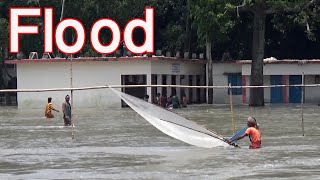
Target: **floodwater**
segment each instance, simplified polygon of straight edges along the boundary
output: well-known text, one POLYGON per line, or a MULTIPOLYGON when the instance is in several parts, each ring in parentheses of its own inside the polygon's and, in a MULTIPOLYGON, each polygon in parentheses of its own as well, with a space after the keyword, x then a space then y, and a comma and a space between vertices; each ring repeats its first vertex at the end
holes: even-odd
MULTIPOLYGON (((50 121, 42 117, 44 109, 23 110, 12 107, 0 107, 0 179, 137 179, 240 179, 320 179, 320 108, 315 105, 307 105, 304 109, 304 122, 305 136, 302 135, 300 106, 289 105, 283 106, 268 106, 261 108, 256 108, 245 106, 235 106, 236 130, 242 129, 245 125, 247 116, 256 116, 262 132, 262 148, 257 150, 248 150, 249 142, 248 137, 238 142, 242 149, 230 147, 206 149, 193 146, 167 136, 155 128, 129 108, 119 109, 78 109, 74 111, 75 128, 64 127, 61 113, 56 113, 56 118, 50 121), (74 134, 74 139, 72 139, 72 130, 74 134)), ((230 109, 228 106, 206 105, 194 105, 184 109, 174 111, 194 121, 227 137, 232 136, 232 125, 230 109)))

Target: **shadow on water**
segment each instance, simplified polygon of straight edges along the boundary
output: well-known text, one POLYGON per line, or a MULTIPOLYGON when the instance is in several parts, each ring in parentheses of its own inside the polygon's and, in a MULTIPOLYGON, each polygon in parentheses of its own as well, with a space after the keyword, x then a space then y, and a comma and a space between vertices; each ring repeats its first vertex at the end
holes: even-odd
MULTIPOLYGON (((304 108, 305 136, 302 136, 301 123, 301 111, 300 106, 291 105, 283 106, 268 106, 257 108, 242 106, 235 106, 235 113, 236 129, 238 130, 244 127, 248 116, 256 116, 261 129, 263 149, 255 150, 248 150, 249 142, 247 138, 240 141, 241 149, 229 148, 217 148, 207 149, 195 147, 174 139, 164 134, 155 128, 129 108, 119 109, 76 109, 74 117, 76 126, 74 130, 75 139, 71 139, 72 129, 63 125, 62 115, 56 113, 54 119, 49 121, 42 117, 44 111, 35 109, 23 110, 12 107, 1 107, 0 112, 0 148, 0 179, 85 179, 89 178, 100 179, 240 179, 319 179, 320 175, 319 140, 320 133, 319 106, 308 105, 304 108)), ((194 105, 184 109, 175 110, 175 112, 192 120, 227 137, 232 135, 231 116, 229 106, 194 105)))

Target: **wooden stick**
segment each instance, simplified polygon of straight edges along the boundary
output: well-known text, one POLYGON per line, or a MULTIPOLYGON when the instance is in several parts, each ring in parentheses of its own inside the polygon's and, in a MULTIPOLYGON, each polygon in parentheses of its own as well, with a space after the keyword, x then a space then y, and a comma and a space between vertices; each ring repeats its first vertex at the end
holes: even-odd
POLYGON ((71 98, 72 96, 71 101, 71 115, 70 119, 71 123, 70 121, 72 128, 71 126, 72 130, 72 134, 71 132, 72 138, 73 140, 74 138, 74 118, 72 114, 73 108, 74 107, 73 104, 73 90, 71 90, 71 98))
MULTIPOLYGON (((74 139, 74 119, 72 115, 72 112, 74 108, 72 107, 74 107, 73 104, 73 89, 71 89, 71 115, 70 119, 71 123, 70 121, 72 128, 71 126, 72 130, 72 139, 74 139)), ((71 54, 70 63, 70 87, 73 88, 73 71, 72 60, 72 56, 71 54)))
POLYGON ((302 73, 302 77, 301 92, 301 117, 302 131, 302 136, 304 136, 304 124, 303 111, 304 97, 304 72, 302 73))
POLYGON ((72 130, 72 132, 71 136, 72 134, 72 139, 74 139, 74 118, 71 114, 70 121, 71 119, 71 124, 72 128, 71 126, 72 130))
POLYGON ((229 83, 229 93, 230 105, 232 120, 232 129, 234 135, 235 133, 235 123, 234 116, 233 105, 233 101, 232 90, 231 83, 229 83))

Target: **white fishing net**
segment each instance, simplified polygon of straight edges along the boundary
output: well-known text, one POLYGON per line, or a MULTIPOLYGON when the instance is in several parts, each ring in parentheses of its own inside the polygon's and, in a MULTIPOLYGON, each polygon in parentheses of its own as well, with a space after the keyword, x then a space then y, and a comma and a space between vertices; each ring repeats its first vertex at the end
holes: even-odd
POLYGON ((112 88, 109 88, 114 92, 126 103, 135 111, 150 123, 165 134, 192 145, 200 147, 209 148, 221 146, 226 147, 230 145, 228 143, 224 142, 225 138, 220 135, 201 126, 179 115, 155 105, 147 102, 143 100, 127 94, 123 93, 112 88))

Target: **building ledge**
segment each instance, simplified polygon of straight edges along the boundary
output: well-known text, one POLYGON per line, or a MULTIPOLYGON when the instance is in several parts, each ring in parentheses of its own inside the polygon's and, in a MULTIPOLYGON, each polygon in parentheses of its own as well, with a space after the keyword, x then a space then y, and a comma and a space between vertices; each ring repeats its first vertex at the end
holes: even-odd
POLYGON ((5 63, 8 64, 14 64, 35 63, 53 63, 70 62, 72 59, 72 62, 89 62, 110 61, 127 61, 125 62, 134 61, 167 61, 178 62, 189 63, 206 64, 207 60, 191 59, 185 59, 173 57, 165 57, 161 56, 147 57, 138 56, 136 57, 118 57, 120 58, 114 57, 89 57, 69 58, 63 58, 43 59, 32 59, 12 60, 6 60, 5 63))
MULTIPOLYGON (((280 60, 268 59, 264 59, 264 64, 296 64, 300 65, 307 64, 320 64, 320 59, 304 59, 300 60, 296 59, 286 59, 280 60)), ((234 60, 232 61, 213 61, 214 64, 247 64, 251 64, 252 62, 252 60, 234 60)))

